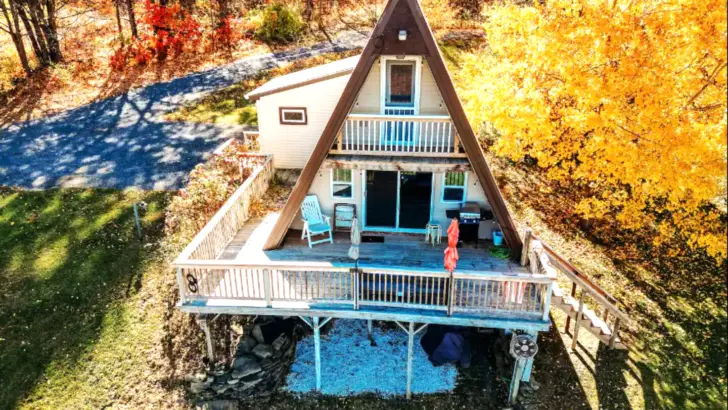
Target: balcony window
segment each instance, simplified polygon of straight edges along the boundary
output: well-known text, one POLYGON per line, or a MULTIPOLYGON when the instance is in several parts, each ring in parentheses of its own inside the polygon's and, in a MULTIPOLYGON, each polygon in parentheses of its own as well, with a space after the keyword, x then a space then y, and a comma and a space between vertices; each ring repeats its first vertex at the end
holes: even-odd
POLYGON ((331 192, 332 198, 347 199, 353 198, 353 194, 354 188, 352 171, 345 169, 333 169, 331 172, 331 192))
POLYGON ((467 174, 464 172, 448 172, 443 177, 442 203, 461 203, 465 202, 467 181, 467 174))
POLYGON ((386 106, 397 106, 410 107, 414 106, 415 98, 414 94, 415 86, 415 62, 411 61, 387 61, 387 85, 386 106))

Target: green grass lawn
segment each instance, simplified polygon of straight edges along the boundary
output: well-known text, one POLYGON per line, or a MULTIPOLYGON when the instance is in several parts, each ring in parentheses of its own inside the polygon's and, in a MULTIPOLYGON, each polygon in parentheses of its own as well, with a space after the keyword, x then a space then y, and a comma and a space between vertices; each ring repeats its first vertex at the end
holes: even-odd
POLYGON ((148 294, 149 281, 159 281, 167 271, 159 261, 164 212, 168 197, 167 193, 102 190, 57 189, 45 191, 19 191, 0 188, 0 278, 3 284, 0 294, 0 409, 20 407, 57 409, 84 408, 101 408, 112 403, 124 402, 130 389, 122 384, 154 377, 153 357, 147 357, 150 345, 159 341, 158 335, 162 330, 163 294, 148 294), (148 202, 147 211, 142 213, 143 241, 137 239, 132 204, 141 200, 148 202))

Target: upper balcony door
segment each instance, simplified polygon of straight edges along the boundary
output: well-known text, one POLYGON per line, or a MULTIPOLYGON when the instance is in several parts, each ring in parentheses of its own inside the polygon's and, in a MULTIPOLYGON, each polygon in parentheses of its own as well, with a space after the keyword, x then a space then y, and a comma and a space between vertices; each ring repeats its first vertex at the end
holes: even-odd
MULTIPOLYGON (((421 56, 381 56, 381 114, 399 116, 410 116, 419 114, 421 87, 421 56)), ((402 145, 406 146, 414 144, 419 125, 414 122, 399 122, 387 122, 382 125, 381 136, 386 144, 394 146, 402 145)))

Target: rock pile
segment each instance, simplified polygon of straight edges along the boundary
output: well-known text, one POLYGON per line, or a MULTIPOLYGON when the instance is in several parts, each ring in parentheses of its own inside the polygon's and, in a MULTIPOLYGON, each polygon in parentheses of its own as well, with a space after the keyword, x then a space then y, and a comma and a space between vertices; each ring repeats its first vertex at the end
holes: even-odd
POLYGON ((215 370, 187 377, 190 382, 189 391, 203 400, 211 400, 232 399, 241 400, 268 395, 277 389, 285 377, 285 373, 289 369, 295 354, 294 323, 292 319, 276 320, 256 325, 239 339, 232 359, 229 365, 219 366, 215 370))

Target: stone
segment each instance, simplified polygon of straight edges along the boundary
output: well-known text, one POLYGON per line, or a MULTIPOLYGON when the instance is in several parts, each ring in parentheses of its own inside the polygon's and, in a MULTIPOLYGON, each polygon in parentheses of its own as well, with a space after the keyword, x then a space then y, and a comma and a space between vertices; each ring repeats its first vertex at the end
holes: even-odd
POLYGON ((198 405, 198 409, 203 410, 238 410, 239 406, 238 402, 234 400, 213 400, 211 401, 203 402, 198 405))
POLYGON ((213 391, 214 389, 215 393, 219 395, 223 394, 227 391, 233 387, 231 386, 226 383, 225 384, 221 384, 213 386, 213 391))
POLYGON ((236 356, 239 356, 243 354, 251 353, 252 349, 257 345, 256 339, 249 335, 244 335, 240 340, 237 347, 236 352, 236 356))
POLYGON ((240 379, 250 375, 258 373, 262 371, 261 367, 257 361, 247 361, 246 364, 233 370, 231 377, 235 379, 240 379))
POLYGON ((262 330, 261 325, 256 325, 251 332, 253 336, 258 343, 265 343, 265 339, 262 330))
POLYGON ((239 380, 240 379, 231 377, 227 382, 227 384, 232 385, 238 384, 239 380))
POLYGON ((288 341, 288 337, 284 334, 281 334, 271 345, 273 349, 278 351, 283 349, 288 341))
POLYGON ((231 378, 231 377, 230 373, 225 373, 225 374, 218 376, 215 377, 215 384, 226 384, 231 378))
POLYGON ((252 374, 244 376, 240 379, 241 382, 248 383, 258 380, 262 380, 263 374, 261 373, 255 373, 257 374, 252 374))
POLYGON ((279 350, 274 350, 273 352, 273 356, 271 356, 275 359, 278 359, 282 357, 283 355, 283 353, 279 350))
POLYGON ((246 354, 235 358, 234 359, 231 365, 232 370, 237 370, 242 368, 248 365, 253 362, 257 363, 257 359, 254 356, 246 354))
POLYGON ((205 381, 208 377, 206 373, 198 373, 194 374, 184 375, 184 380, 188 382, 201 382, 205 381))
POLYGON ((273 348, 269 345, 263 344, 258 344, 252 351, 258 358, 262 359, 266 359, 272 356, 273 352, 273 348))
POLYGON ((201 392, 207 388, 208 387, 206 384, 198 382, 193 382, 192 384, 191 382, 189 389, 193 394, 197 394, 201 392))

